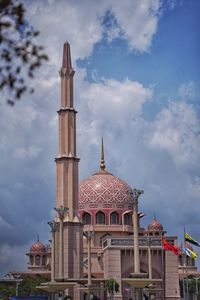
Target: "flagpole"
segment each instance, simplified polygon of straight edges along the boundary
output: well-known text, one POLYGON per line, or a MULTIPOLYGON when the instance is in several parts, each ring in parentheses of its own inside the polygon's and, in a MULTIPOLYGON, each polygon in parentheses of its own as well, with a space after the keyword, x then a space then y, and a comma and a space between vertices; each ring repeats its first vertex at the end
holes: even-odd
MULTIPOLYGON (((187 300, 189 299, 188 296, 188 277, 187 262, 187 255, 185 252, 185 263, 186 277, 186 296, 187 300)), ((184 246, 186 250, 186 246, 185 233, 185 225, 184 228, 184 246)))
POLYGON ((161 265, 162 281, 162 299, 165 299, 165 288, 164 283, 165 285, 164 280, 164 256, 163 241, 163 234, 161 237, 161 244, 162 248, 161 252, 162 250, 161 255, 162 255, 161 258, 161 265))

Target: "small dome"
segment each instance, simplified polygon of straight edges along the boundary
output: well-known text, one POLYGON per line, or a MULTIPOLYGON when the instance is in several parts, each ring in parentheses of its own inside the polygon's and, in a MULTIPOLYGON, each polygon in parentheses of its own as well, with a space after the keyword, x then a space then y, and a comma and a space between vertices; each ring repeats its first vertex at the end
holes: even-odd
POLYGON ((32 246, 31 245, 30 252, 38 253, 36 252, 46 252, 46 246, 42 243, 39 241, 35 242, 32 246))
POLYGON ((161 223, 160 224, 156 218, 154 218, 150 224, 148 226, 148 231, 163 231, 163 227, 161 223))
POLYGON ((114 176, 110 173, 106 171, 101 171, 94 174, 85 180, 80 183, 79 190, 79 209, 101 208, 99 209, 108 208, 129 209, 133 209, 133 199, 132 190, 129 185, 119 178, 114 176))

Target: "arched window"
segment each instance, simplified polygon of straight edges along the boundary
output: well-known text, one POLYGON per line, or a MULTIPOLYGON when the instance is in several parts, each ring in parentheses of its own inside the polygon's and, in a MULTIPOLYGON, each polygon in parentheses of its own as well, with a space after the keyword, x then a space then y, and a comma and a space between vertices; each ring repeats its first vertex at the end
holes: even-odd
POLYGON ((132 225, 132 220, 131 215, 127 213, 127 214, 124 215, 124 225, 132 225))
POLYGON ((40 255, 36 255, 35 258, 35 265, 39 266, 40 264, 40 255))
POLYGON ((95 217, 96 220, 96 224, 105 224, 105 214, 102 212, 98 212, 95 217))
POLYGON ((113 224, 119 224, 119 216, 117 212, 114 212, 110 214, 110 222, 111 226, 113 224))
POLYGON ((30 265, 33 265, 33 256, 31 254, 30 259, 30 265))
POLYGON ((83 224, 91 224, 91 215, 88 213, 84 213, 83 218, 83 224))
POLYGON ((46 256, 44 256, 46 255, 42 256, 42 265, 45 266, 46 264, 46 256))

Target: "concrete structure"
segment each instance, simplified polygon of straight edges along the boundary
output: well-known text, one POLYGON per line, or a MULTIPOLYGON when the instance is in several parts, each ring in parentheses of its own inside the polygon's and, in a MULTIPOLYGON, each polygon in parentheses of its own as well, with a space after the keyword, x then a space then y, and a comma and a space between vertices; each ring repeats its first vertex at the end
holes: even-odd
MULTIPOLYGON (((112 276, 119 284, 119 292, 114 295, 116 299, 141 299, 144 295, 158 299, 164 299, 171 300, 180 299, 179 278, 183 272, 184 266, 180 264, 182 256, 178 257, 172 252, 164 251, 162 247, 162 238, 166 233, 161 225, 155 217, 146 230, 140 226, 140 220, 145 215, 138 211, 139 199, 143 191, 131 188, 127 183, 108 172, 105 166, 103 141, 102 139, 100 169, 90 177, 78 184, 78 165, 79 159, 76 154, 76 112, 73 105, 73 81, 74 71, 71 64, 70 46, 67 41, 64 45, 62 66, 60 71, 61 83, 61 103, 58 112, 58 134, 59 138, 58 145, 58 155, 56 159, 57 180, 56 187, 56 209, 57 217, 49 223, 52 235, 51 256, 51 281, 43 285, 43 289, 52 292, 65 291, 75 299, 87 299, 89 292, 95 294, 98 300, 107 298, 103 283, 112 276)), ((38 265, 38 254, 41 260, 50 256, 41 245, 33 255, 32 249, 29 254, 30 260, 29 270, 31 274, 36 268, 38 272, 46 270, 50 273, 49 265, 38 265)), ((172 244, 177 245, 177 237, 164 237, 172 244)), ((196 272, 195 268, 191 260, 191 269, 196 272)))
MULTIPOLYGON (((82 256, 83 252, 82 247, 83 244, 82 239, 83 237, 82 224, 79 220, 78 213, 78 165, 79 159, 76 154, 76 112, 73 106, 73 81, 74 71, 71 64, 70 44, 66 42, 64 45, 62 66, 59 73, 61 80, 61 99, 60 108, 58 111, 58 134, 59 138, 58 145, 58 155, 56 159, 57 180, 56 189, 56 207, 57 217, 55 221, 59 224, 58 230, 55 230, 54 245, 54 249, 55 253, 53 263, 54 272, 53 270, 54 277, 52 280, 61 281, 75 278, 77 279, 81 278, 82 272, 82 256)), ((74 289, 74 298, 78 298, 79 293, 77 289, 74 289)))

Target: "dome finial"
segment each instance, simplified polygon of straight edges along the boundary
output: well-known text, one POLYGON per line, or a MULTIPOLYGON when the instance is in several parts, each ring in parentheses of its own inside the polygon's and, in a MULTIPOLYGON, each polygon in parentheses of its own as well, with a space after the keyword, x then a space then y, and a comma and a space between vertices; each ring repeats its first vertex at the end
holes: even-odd
POLYGON ((37 234, 37 242, 39 242, 39 234, 37 234))
POLYGON ((101 172, 104 172, 105 171, 105 167, 104 154, 104 149, 103 138, 102 136, 101 149, 101 155, 100 168, 101 172))
POLYGON ((156 220, 156 214, 154 210, 154 218, 152 219, 156 220))

